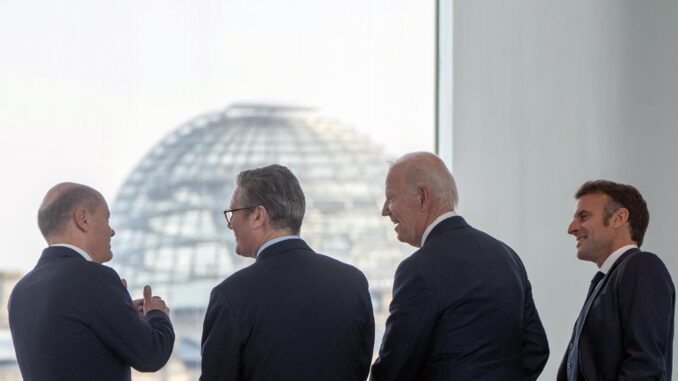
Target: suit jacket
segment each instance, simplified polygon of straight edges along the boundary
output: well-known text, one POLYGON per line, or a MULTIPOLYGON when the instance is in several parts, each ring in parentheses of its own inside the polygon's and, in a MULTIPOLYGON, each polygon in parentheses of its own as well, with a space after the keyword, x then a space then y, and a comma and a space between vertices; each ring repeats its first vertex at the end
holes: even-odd
POLYGON ((174 339, 173 328, 167 315, 159 311, 151 311, 142 319, 133 307, 130 296, 114 269, 87 260, 69 247, 48 247, 43 252, 35 268, 23 277, 12 291, 8 305, 10 328, 18 362, 24 381, 62 380, 67 381, 117 381, 130 380, 131 366, 140 371, 156 371, 166 363, 172 351, 174 339))
MULTIPOLYGON (((664 264, 656 255, 636 249, 631 249, 618 258, 602 282, 604 282, 594 298, 583 326, 579 342, 579 380, 594 381, 623 380, 671 380, 673 331, 674 324, 675 289, 671 278, 664 264)), ((567 381, 567 351, 559 369, 557 379, 561 381, 567 381)))
POLYGON ((486 234, 469 226, 461 216, 455 216, 442 221, 433 229, 422 247, 401 263, 396 272, 393 289, 393 298, 379 357, 372 368, 373 381, 418 380, 455 380, 492 381, 533 380, 537 378, 546 363, 549 354, 547 339, 532 298, 531 287, 521 260, 508 246, 486 234))
POLYGON ((290 239, 271 245, 259 254, 254 264, 233 274, 213 289, 204 323, 202 342, 202 381, 249 380, 339 381, 366 380, 373 351, 374 333, 374 321, 367 280, 361 272, 353 267, 315 252, 301 239, 290 239))

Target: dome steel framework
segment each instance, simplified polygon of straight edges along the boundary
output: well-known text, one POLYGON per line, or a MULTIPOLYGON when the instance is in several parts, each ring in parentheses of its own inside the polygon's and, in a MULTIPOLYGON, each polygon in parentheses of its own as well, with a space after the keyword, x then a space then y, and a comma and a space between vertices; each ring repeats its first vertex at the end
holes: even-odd
POLYGON ((193 317, 183 324, 194 336, 199 333, 201 314, 207 306, 210 289, 232 273, 252 263, 251 259, 241 258, 234 253, 234 236, 228 228, 222 212, 229 204, 237 174, 242 170, 277 163, 288 166, 298 177, 307 198, 307 208, 301 235, 315 250, 356 266, 368 276, 376 313, 385 310, 395 268, 408 250, 396 240, 391 223, 380 215, 388 159, 380 148, 353 130, 308 108, 250 104, 238 104, 219 112, 202 115, 177 128, 151 150, 124 183, 112 207, 112 226, 117 232, 113 240, 114 258, 112 264, 128 282, 135 296, 144 284, 152 285, 155 293, 163 296, 181 322, 182 311, 194 311, 193 317))

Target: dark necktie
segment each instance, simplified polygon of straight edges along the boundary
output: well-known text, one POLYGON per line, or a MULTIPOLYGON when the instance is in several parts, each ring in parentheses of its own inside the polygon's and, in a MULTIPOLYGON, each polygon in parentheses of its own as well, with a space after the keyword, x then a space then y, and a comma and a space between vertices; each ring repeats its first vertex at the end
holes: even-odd
POLYGON ((606 274, 602 273, 604 272, 598 271, 594 276, 591 282, 587 295, 587 299, 588 299, 598 283, 604 276, 606 274))
POLYGON ((579 366, 578 344, 581 331, 585 319, 592 302, 591 298, 598 285, 598 284, 605 275, 603 272, 598 271, 593 278, 587 294, 586 302, 575 325, 575 329, 572 340, 569 347, 569 352, 567 358, 567 377, 568 381, 575 381, 578 379, 578 375, 580 371, 579 366))

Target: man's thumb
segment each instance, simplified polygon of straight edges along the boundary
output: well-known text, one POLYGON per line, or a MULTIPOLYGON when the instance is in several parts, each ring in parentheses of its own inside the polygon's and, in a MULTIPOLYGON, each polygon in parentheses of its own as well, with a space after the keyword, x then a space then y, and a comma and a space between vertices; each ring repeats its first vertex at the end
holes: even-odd
POLYGON ((149 285, 145 285, 143 290, 143 294, 144 300, 150 302, 150 301, 152 297, 152 290, 150 286, 149 285))

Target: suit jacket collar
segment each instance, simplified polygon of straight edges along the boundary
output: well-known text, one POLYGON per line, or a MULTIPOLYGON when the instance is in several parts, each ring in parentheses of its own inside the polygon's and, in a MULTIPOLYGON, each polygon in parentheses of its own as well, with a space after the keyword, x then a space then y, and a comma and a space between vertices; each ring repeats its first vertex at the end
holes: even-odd
POLYGON ((53 259, 60 258, 71 257, 78 258, 84 261, 88 261, 74 250, 70 248, 61 246, 51 246, 44 249, 38 263, 48 261, 53 259))
POLYGON ((610 269, 606 275, 607 275, 608 278, 620 264, 627 259, 634 253, 637 253, 642 251, 638 248, 632 248, 623 253, 615 262, 610 269))
POLYGON ((256 262, 262 261, 279 254, 282 254, 289 251, 296 250, 308 251, 310 254, 315 252, 309 247, 305 241, 300 238, 298 239, 288 239, 274 244, 264 249, 257 257, 256 262))
POLYGON ((445 219, 435 226, 428 236, 424 244, 425 245, 433 240, 437 237, 447 232, 457 229, 465 228, 469 228, 470 226, 463 217, 458 215, 445 219))

